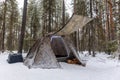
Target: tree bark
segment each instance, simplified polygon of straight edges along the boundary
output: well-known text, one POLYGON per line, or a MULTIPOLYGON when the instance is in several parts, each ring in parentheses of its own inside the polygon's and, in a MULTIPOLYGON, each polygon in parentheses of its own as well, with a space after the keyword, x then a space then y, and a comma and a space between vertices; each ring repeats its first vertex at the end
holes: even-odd
POLYGON ((114 31, 115 31, 113 18, 113 13, 112 15, 113 12, 112 7, 113 9, 112 1, 110 0, 107 2, 109 3, 110 15, 110 20, 111 32, 111 39, 114 40, 115 39, 115 35, 114 31))
MULTIPOLYGON (((120 12, 120 0, 118 3, 119 9, 119 14, 120 12)), ((120 24, 120 13, 119 15, 119 26, 120 24)))
POLYGON ((27 0, 24 0, 24 7, 23 11, 22 24, 20 36, 19 41, 18 45, 19 43, 18 48, 18 53, 21 54, 22 54, 23 45, 25 32, 26 19, 27 7, 27 0))
POLYGON ((5 28, 6 24, 5 26, 6 22, 6 16, 7 6, 7 2, 6 4, 7 0, 5 0, 4 5, 4 10, 3 21, 2 34, 2 52, 4 52, 4 48, 5 48, 4 44, 5 38, 5 28))
MULTIPOLYGON (((90 56, 91 54, 91 29, 90 28, 92 27, 92 23, 91 22, 89 29, 89 36, 88 49, 90 56)), ((90 0, 90 17, 92 18, 93 13, 92 12, 92 0, 90 0)))
POLYGON ((12 11, 11 9, 10 21, 9 30, 8 43, 8 47, 7 45, 8 49, 8 50, 12 51, 13 47, 13 21, 14 17, 13 19, 14 15, 14 3, 15 2, 11 1, 11 7, 12 11))
POLYGON ((64 0, 63 1, 63 15, 62 13, 63 21, 63 27, 65 24, 65 5, 64 0))
POLYGON ((51 12, 52 14, 51 10, 52 0, 49 0, 49 21, 48 32, 51 32, 51 16, 52 18, 51 14, 52 16, 51 12))

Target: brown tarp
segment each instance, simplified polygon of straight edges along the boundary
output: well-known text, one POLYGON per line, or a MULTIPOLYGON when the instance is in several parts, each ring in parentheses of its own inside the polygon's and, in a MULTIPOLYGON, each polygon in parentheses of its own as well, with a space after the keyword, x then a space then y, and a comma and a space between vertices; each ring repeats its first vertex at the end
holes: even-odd
POLYGON ((68 35, 78 30, 78 29, 82 29, 86 24, 92 20, 91 18, 79 15, 73 15, 71 19, 69 21, 65 26, 65 27, 58 32, 57 31, 57 35, 68 35))

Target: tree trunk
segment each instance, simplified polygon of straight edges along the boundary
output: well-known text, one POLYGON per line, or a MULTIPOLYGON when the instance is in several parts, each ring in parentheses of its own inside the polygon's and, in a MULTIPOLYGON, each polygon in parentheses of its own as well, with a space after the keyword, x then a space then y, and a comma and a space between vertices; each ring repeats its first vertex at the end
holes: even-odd
POLYGON ((11 3, 12 11, 11 9, 10 21, 9 30, 8 43, 8 47, 7 45, 8 49, 8 50, 12 51, 13 47, 13 41, 14 43, 13 38, 13 30, 12 32, 13 26, 13 21, 14 17, 13 19, 14 15, 13 17, 14 11, 14 6, 13 8, 14 4, 12 0, 11 3))
POLYGON ((5 0, 4 5, 4 12, 3 19, 3 23, 2 32, 3 30, 2 35, 2 52, 4 52, 5 46, 4 44, 5 40, 5 30, 6 18, 7 5, 6 1, 7 3, 7 0, 5 0))
POLYGON ((65 23, 65 5, 64 0, 63 1, 63 15, 62 13, 63 23, 62 21, 64 27, 65 23))
POLYGON ((51 12, 52 14, 51 10, 52 0, 49 0, 49 21, 48 32, 51 32, 51 16, 52 18, 51 14, 52 16, 51 12))
POLYGON ((19 40, 18 53, 21 54, 22 54, 23 45, 25 32, 26 19, 27 7, 27 0, 24 0, 24 7, 23 11, 22 24, 20 36, 19 40))
MULTIPOLYGON (((120 0, 118 3, 119 9, 119 14, 120 12, 120 0)), ((119 15, 119 26, 120 24, 120 13, 119 15)))
POLYGON ((113 9, 112 1, 110 0, 107 2, 109 3, 110 15, 110 20, 111 32, 111 39, 114 40, 115 38, 115 36, 114 31, 115 31, 113 18, 113 14, 112 14, 113 12, 112 7, 113 9))
POLYGON ((106 18, 107 16, 106 26, 107 28, 106 29, 108 41, 112 40, 111 39, 110 35, 110 31, 109 18, 109 10, 107 0, 106 1, 106 18))
MULTIPOLYGON (((91 22, 89 29, 89 36, 88 49, 90 56, 91 54, 91 32, 92 24, 91 22)), ((92 18, 93 13, 92 12, 92 0, 90 0, 90 17, 92 18)))
POLYGON ((5 26, 6 22, 6 16, 7 6, 7 2, 6 4, 7 0, 5 0, 4 5, 4 12, 3 19, 4 17, 3 22, 2 32, 3 30, 2 35, 2 52, 4 52, 5 44, 4 46, 5 36, 5 28, 6 24, 5 26))

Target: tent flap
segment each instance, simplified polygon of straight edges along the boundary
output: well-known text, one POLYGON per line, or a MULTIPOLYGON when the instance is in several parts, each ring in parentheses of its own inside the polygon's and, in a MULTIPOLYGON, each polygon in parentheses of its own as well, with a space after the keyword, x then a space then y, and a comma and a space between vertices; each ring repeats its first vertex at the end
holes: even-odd
POLYGON ((72 17, 62 30, 61 30, 56 34, 59 35, 68 35, 74 32, 75 31, 79 30, 77 29, 82 29, 86 24, 92 20, 91 18, 79 15, 73 15, 72 17))

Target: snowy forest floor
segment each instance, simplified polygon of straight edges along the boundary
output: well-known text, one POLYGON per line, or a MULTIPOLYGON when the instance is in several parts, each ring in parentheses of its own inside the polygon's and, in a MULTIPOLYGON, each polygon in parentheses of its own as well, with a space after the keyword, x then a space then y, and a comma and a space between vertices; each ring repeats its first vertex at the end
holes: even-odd
POLYGON ((87 63, 86 67, 83 67, 79 65, 69 64, 61 62, 62 69, 39 69, 41 68, 33 69, 28 69, 28 67, 24 66, 23 63, 8 64, 6 60, 8 56, 8 54, 0 54, 0 80, 120 80, 120 62, 116 59, 109 58, 107 57, 111 57, 107 55, 102 53, 103 54, 97 54, 97 56, 95 57, 89 57, 89 59, 87 63))

